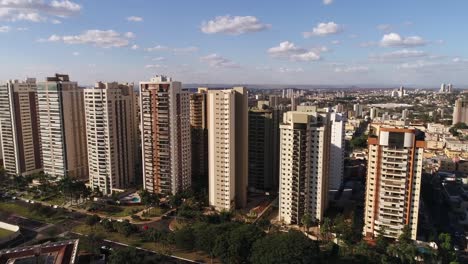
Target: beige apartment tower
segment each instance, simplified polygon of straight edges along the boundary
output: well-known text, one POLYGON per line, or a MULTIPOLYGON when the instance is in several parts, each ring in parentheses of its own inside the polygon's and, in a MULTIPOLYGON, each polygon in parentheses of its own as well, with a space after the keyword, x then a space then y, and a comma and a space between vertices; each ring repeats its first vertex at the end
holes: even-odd
POLYGON ((130 185, 135 184, 135 167, 137 152, 137 115, 134 102, 135 98, 135 94, 133 90, 133 84, 106 83, 98 82, 94 88, 84 89, 84 95, 87 139, 87 143, 89 170, 89 182, 93 190, 100 190, 104 195, 109 195, 116 191, 121 191, 130 185))
POLYGON ((208 124, 209 168, 209 204, 218 210, 231 210, 235 208, 242 208, 246 206, 247 200, 248 171, 247 167, 248 155, 248 100, 247 89, 244 87, 233 87, 235 88, 222 90, 208 90, 208 124))
POLYGON ((328 204, 328 188, 329 164, 330 132, 329 113, 305 112, 288 112, 284 114, 283 122, 280 126, 280 178, 279 201, 279 221, 288 224, 301 224, 302 217, 307 214, 316 220, 321 221, 328 204))
POLYGON ((401 128, 382 126, 378 128, 377 137, 369 137, 368 141, 369 149, 365 210, 364 228, 363 233, 367 239, 373 239, 380 233, 384 233, 385 236, 397 239, 405 225, 409 226, 411 233, 411 238, 416 239, 417 235, 417 231, 421 183, 423 155, 425 144, 422 133, 415 129, 411 128, 401 128))
POLYGON ((195 180, 202 184, 206 184, 208 179, 208 131, 207 108, 207 104, 208 88, 198 88, 198 92, 190 95, 190 119, 191 131, 192 153, 192 174, 193 180, 195 180))
POLYGON ((88 166, 86 144, 86 132, 83 89, 78 87, 76 82, 71 82, 68 75, 57 74, 53 77, 48 77, 45 82, 40 82, 37 89, 40 130, 40 135, 43 160, 44 173, 56 178, 71 177, 84 180, 88 178, 88 166))
POLYGON ((150 192, 166 195, 173 194, 191 187, 191 145, 190 122, 190 95, 188 91, 182 90, 182 84, 171 79, 165 76, 156 76, 148 82, 140 82, 140 104, 141 126, 143 181, 144 188, 150 192))
POLYGON ((42 165, 37 107, 36 79, 28 79, 23 82, 16 80, 10 80, 5 84, 0 86, 0 130, 1 148, 3 155, 4 168, 7 174, 14 176, 19 175, 23 176, 38 172, 42 170, 42 165))
POLYGON ((464 97, 465 98, 460 98, 455 101, 455 104, 453 114, 453 120, 452 124, 454 125, 458 123, 464 123, 468 124, 468 98, 464 97))

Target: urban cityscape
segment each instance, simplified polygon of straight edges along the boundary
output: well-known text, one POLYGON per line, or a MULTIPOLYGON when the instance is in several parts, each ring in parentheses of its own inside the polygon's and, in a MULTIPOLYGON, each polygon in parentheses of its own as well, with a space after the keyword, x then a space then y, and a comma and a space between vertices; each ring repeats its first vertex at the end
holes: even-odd
POLYGON ((468 69, 467 39, 462 34, 468 3, 454 1, 449 4, 429 1, 395 2, 324 0, 271 3, 259 1, 156 1, 0 0, 0 54, 5 63, 0 68, 0 263, 48 263, 57 264, 90 263, 128 264, 151 263, 420 263, 449 264, 468 263, 468 69), (430 24, 437 14, 443 14, 443 26, 430 24))

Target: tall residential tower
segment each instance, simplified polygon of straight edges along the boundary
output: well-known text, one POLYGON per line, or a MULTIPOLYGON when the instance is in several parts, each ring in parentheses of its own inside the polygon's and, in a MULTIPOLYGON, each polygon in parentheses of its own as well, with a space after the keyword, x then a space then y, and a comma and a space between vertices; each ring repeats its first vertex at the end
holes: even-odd
POLYGON ((141 133, 142 147, 143 182, 144 188, 150 192, 167 195, 174 194, 191 186, 191 145, 190 122, 190 95, 188 91, 182 90, 182 84, 165 76, 156 76, 148 82, 140 82, 141 133))
POLYGON ((207 88, 198 88, 198 92, 190 95, 190 119, 191 131, 192 153, 192 173, 193 179, 204 185, 207 184, 208 176, 208 137, 207 102, 207 88))

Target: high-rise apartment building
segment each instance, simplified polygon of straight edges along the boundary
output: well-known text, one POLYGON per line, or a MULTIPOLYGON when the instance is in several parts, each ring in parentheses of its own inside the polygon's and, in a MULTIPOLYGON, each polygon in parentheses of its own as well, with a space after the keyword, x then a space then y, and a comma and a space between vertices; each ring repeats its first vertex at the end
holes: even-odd
POLYGON ((1 147, 3 155, 4 168, 7 174, 12 175, 28 175, 42 170, 42 166, 37 106, 36 79, 28 79, 23 82, 16 80, 10 80, 5 84, 0 86, 0 131, 1 147))
POLYGON ((174 194, 191 186, 191 144, 190 121, 190 95, 188 91, 182 89, 182 84, 165 76, 156 76, 148 82, 140 82, 140 101, 142 153, 143 177, 143 184, 145 189, 153 193, 158 193, 166 195, 174 194))
POLYGON ((37 89, 39 121, 44 173, 58 178, 69 177, 84 179, 88 179, 88 167, 86 143, 86 132, 83 89, 79 88, 76 82, 71 82, 68 75, 64 75, 56 74, 56 76, 47 78, 45 82, 40 82, 37 89))
POLYGON ((133 84, 104 83, 98 82, 94 88, 84 89, 85 116, 86 118, 87 142, 89 173, 89 182, 93 190, 100 190, 103 194, 108 195, 112 194, 116 190, 122 190, 135 182, 135 167, 137 152, 136 153, 137 144, 136 140, 137 128, 136 111, 134 101, 134 95, 133 84))
POLYGON ((278 95, 269 95, 269 106, 272 108, 277 108, 277 107, 280 103, 279 104, 279 99, 280 99, 278 95))
POLYGON ((328 201, 328 184, 329 167, 330 129, 328 113, 306 112, 288 112, 284 114, 283 122, 280 126, 280 174, 279 203, 279 220, 287 224, 300 224, 303 216, 307 214, 318 221, 322 220, 328 201))
POLYGON ((208 95, 208 134, 209 156, 209 204, 219 210, 228 210, 245 207, 247 202, 248 168, 248 97, 246 87, 235 87, 231 89, 221 90, 209 90, 208 95))
POLYGON ((254 108, 249 110, 248 139, 249 137, 248 148, 248 185, 250 190, 255 191, 271 192, 272 191, 276 192, 278 188, 279 175, 279 126, 281 115, 281 110, 273 109, 262 109, 254 108))
POLYGON ((374 238, 380 233, 384 233, 386 237, 398 238, 405 224, 410 227, 412 239, 416 239, 417 231, 422 170, 423 156, 424 146, 425 148, 424 136, 418 130, 410 128, 399 128, 382 126, 377 129, 377 137, 369 137, 368 141, 369 149, 367 178, 364 227, 363 233, 368 238, 374 238))
POLYGON ((460 98, 455 101, 455 104, 453 112, 453 122, 452 124, 454 125, 458 123, 464 123, 468 124, 468 98, 460 98))
POLYGON ((330 157, 329 180, 329 190, 338 190, 343 182, 344 168, 345 146, 345 136, 346 116, 341 113, 330 113, 331 123, 331 136, 330 157))
POLYGON ((207 104, 208 88, 198 88, 198 92, 190 95, 190 116, 192 151, 192 177, 196 178, 196 180, 203 184, 207 184, 208 176, 208 135, 207 104))
POLYGON ((363 111, 363 105, 358 104, 354 104, 353 107, 354 112, 356 117, 362 117, 363 111))

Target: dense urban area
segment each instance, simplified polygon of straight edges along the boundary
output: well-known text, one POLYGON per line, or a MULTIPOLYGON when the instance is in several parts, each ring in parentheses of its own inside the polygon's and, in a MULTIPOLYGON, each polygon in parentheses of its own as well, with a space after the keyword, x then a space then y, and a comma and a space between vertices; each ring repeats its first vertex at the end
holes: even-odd
POLYGON ((392 89, 320 89, 292 88, 276 89, 240 87, 226 88, 186 87, 166 76, 156 76, 137 85, 99 82, 93 87, 82 88, 67 75, 57 74, 41 82, 31 78, 24 81, 12 80, 0 86, 0 123, 2 154, 0 218, 0 262, 17 259, 62 260, 56 263, 414 263, 463 263, 467 262, 468 193, 466 189, 468 170, 468 93, 443 83, 439 90, 398 88, 392 89))

